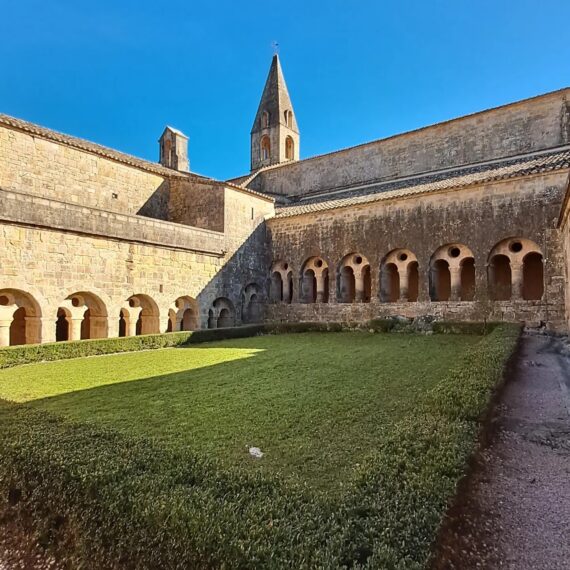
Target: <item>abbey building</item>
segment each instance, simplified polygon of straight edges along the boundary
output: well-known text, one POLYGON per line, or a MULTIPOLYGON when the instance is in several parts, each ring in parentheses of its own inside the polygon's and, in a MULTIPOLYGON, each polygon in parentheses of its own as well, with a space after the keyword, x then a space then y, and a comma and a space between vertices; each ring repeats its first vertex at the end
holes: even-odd
POLYGON ((153 163, 1 114, 0 120, 0 346, 231 326, 260 321, 361 321, 379 316, 424 316, 460 320, 506 320, 566 332, 570 319, 569 265, 570 261, 569 181, 570 163, 570 88, 332 153, 301 160, 299 127, 278 57, 274 56, 251 132, 251 171, 236 179, 221 181, 193 174, 186 134, 167 126, 159 139, 159 163, 153 163))

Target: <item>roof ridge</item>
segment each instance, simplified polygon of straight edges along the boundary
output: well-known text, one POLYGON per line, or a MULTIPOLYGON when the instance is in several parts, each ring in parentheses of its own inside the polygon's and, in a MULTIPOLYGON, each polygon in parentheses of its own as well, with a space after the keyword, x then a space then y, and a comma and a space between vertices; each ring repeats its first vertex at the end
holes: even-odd
MULTIPOLYGON (((504 161, 509 164, 499 165, 491 169, 441 179, 434 176, 433 180, 414 185, 401 186, 393 189, 372 191, 365 194, 340 197, 290 205, 277 208, 275 218, 282 218, 313 213, 398 198, 405 198, 410 196, 440 191, 457 190, 470 186, 560 170, 570 169, 570 149, 566 149, 541 157, 531 157, 527 160, 514 161, 504 161)), ((386 182, 381 186, 385 187, 390 183, 386 182)))
POLYGON ((465 119, 475 117, 479 115, 521 104, 534 100, 566 92, 570 93, 570 85, 562 88, 522 99, 506 103, 448 119, 406 131, 397 133, 376 139, 357 144, 303 158, 299 160, 280 163, 271 166, 283 168, 295 164, 299 164, 349 151, 355 149, 381 143, 393 139, 421 132, 428 129, 437 127, 465 119))
POLYGON ((400 183, 404 182, 424 179, 447 173, 460 177, 462 172, 479 170, 483 172, 484 167, 489 166, 491 171, 493 165, 501 164, 504 167, 530 161, 537 158, 544 157, 548 158, 565 152, 570 151, 570 145, 564 145, 552 148, 514 156, 467 164, 430 171, 426 171, 411 175, 392 178, 384 178, 372 179, 368 181, 345 186, 316 191, 309 193, 288 196, 301 202, 305 200, 316 199, 320 196, 324 196, 351 191, 373 186, 377 186, 400 183))
POLYGON ((158 163, 153 162, 85 139, 64 133, 21 119, 0 113, 0 124, 10 128, 18 130, 94 154, 141 169, 149 171, 166 176, 174 176, 188 178, 211 179, 191 172, 183 172, 167 168, 158 163))

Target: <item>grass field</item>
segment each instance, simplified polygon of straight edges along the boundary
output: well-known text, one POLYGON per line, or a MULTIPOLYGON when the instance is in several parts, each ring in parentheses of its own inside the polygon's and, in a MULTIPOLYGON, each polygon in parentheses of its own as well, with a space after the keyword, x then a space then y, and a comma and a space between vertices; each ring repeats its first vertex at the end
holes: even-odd
POLYGON ((249 338, 208 344, 190 348, 160 350, 38 364, 0 371, 0 397, 34 406, 83 421, 104 424, 126 432, 149 435, 168 445, 186 446, 225 461, 263 470, 278 470, 318 486, 330 487, 343 482, 356 464, 360 463, 394 422, 413 414, 418 401, 480 337, 453 335, 416 336, 412 335, 384 335, 348 332, 332 334, 313 333, 249 338), (261 461, 252 460, 247 450, 248 446, 259 446, 265 454, 261 461))
POLYGON ((379 570, 426 570, 439 527, 474 449, 481 418, 517 342, 519 327, 501 324, 486 336, 456 335, 373 334, 366 332, 305 333, 258 336, 163 350, 126 353, 18 366, 0 371, 0 520, 30 521, 24 530, 56 552, 69 568, 149 569, 218 568, 363 568, 379 570), (263 459, 252 459, 247 447, 261 447, 263 459))

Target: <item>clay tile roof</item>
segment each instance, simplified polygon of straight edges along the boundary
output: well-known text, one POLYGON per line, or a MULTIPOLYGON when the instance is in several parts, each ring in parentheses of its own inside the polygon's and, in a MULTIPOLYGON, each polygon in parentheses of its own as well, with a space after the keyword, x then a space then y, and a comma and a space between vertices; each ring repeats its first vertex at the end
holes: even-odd
POLYGON ((410 178, 368 184, 355 187, 329 191, 305 197, 300 197, 297 203, 278 208, 275 217, 282 218, 335 209, 374 202, 401 198, 433 192, 460 189, 468 186, 570 168, 570 149, 566 147, 555 151, 531 155, 483 164, 426 174, 410 178))
POLYGON ((201 179, 205 179, 205 177, 192 173, 186 173, 167 168, 157 163, 152 162, 82 139, 68 135, 19 119, 4 114, 0 114, 0 124, 23 132, 85 151, 119 162, 163 176, 174 177, 172 176, 201 179))

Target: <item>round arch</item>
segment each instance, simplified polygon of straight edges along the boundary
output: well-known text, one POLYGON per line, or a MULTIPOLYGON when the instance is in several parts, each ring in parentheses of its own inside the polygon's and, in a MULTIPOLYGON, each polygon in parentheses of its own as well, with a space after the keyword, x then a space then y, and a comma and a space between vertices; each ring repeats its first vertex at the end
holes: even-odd
POLYGON ((327 303, 329 294, 329 265, 326 260, 319 256, 313 256, 306 259, 302 265, 300 279, 301 301, 305 303, 327 303))
POLYGON ((155 334, 160 332, 160 313, 159 308, 155 300, 147 294, 137 293, 128 298, 127 302, 130 308, 141 308, 136 323, 136 335, 147 334, 155 334))
POLYGON ((338 266, 337 271, 337 297, 341 303, 365 302, 369 302, 371 298, 371 283, 370 264, 367 258, 358 252, 353 252, 343 257, 338 266))
POLYGON ((18 289, 0 289, 0 318, 5 325, 4 327, 0 328, 0 346, 9 346, 28 344, 33 344, 41 342, 41 323, 42 311, 39 303, 33 295, 28 292, 18 289))

